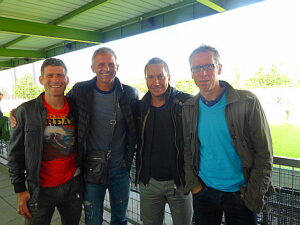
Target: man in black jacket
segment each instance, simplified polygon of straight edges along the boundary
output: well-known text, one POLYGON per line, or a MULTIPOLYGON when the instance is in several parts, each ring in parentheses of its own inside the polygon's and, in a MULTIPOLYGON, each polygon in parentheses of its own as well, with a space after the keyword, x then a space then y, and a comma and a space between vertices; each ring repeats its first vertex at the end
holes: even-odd
POLYGON ((81 186, 79 176, 79 170, 76 163, 77 152, 75 142, 75 126, 76 121, 73 113, 74 111, 71 102, 64 97, 64 92, 67 84, 68 84, 67 69, 64 63, 58 59, 51 58, 44 61, 41 68, 40 83, 45 87, 45 92, 38 97, 19 106, 16 111, 15 115, 18 121, 18 125, 13 129, 10 145, 9 158, 9 172, 18 200, 18 213, 26 219, 29 225, 50 225, 51 219, 56 207, 61 215, 62 225, 78 225, 81 214, 82 208, 81 186))
POLYGON ((144 225, 159 225, 163 223, 165 204, 168 203, 170 208, 174 225, 190 225, 192 220, 192 207, 191 194, 184 195, 183 188, 185 183, 184 179, 183 160, 183 143, 181 110, 183 102, 192 96, 179 91, 169 85, 170 75, 168 65, 162 60, 158 58, 151 58, 144 69, 147 86, 149 90, 142 99, 139 106, 139 140, 137 156, 137 183, 139 183, 140 189, 141 214, 144 225))
POLYGON ((93 55, 91 68, 96 75, 92 80, 77 83, 66 96, 75 102, 78 115, 78 146, 81 158, 84 162, 85 191, 84 196, 85 221, 87 225, 101 225, 103 221, 103 204, 106 191, 108 189, 110 195, 111 217, 111 225, 120 225, 127 224, 127 219, 126 212, 128 203, 130 188, 130 179, 129 172, 136 144, 136 133, 133 113, 135 104, 138 99, 137 90, 129 86, 121 84, 119 80, 116 76, 118 70, 117 57, 113 50, 104 47, 96 50, 93 55), (108 161, 108 166, 106 167, 106 161, 108 161), (107 176, 107 180, 103 179, 107 176), (106 172, 108 169, 108 176, 106 172))

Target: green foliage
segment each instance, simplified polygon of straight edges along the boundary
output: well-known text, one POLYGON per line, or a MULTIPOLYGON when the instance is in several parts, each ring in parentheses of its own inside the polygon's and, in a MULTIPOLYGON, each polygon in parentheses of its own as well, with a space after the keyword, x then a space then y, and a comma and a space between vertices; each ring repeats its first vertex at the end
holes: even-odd
POLYGON ((140 83, 136 83, 130 84, 130 85, 138 89, 139 92, 144 93, 148 92, 148 87, 147 89, 146 81, 144 80, 142 81, 138 82, 140 83))
POLYGON ((73 87, 73 86, 69 84, 68 86, 67 84, 67 86, 64 93, 66 95, 73 87))
POLYGON ((17 80, 16 83, 14 90, 16 97, 24 99, 31 99, 36 98, 42 91, 43 93, 44 88, 35 84, 34 81, 33 77, 30 75, 25 75, 25 76, 17 80))
POLYGON ((241 77, 241 73, 239 69, 237 68, 233 68, 233 77, 234 79, 231 83, 231 84, 233 87, 238 89, 241 88, 241 82, 242 84, 241 77))
POLYGON ((273 64, 270 70, 271 71, 265 71, 265 69, 263 68, 259 68, 257 74, 256 72, 255 76, 247 80, 246 79, 245 86, 248 87, 254 87, 273 86, 277 86, 286 85, 291 83, 291 81, 287 76, 280 74, 279 70, 278 72, 278 67, 274 65, 273 64))
MULTIPOLYGON (((32 76, 30 75, 25 75, 25 76, 17 80, 16 83, 14 90, 16 97, 24 99, 28 99, 29 100, 38 97, 40 93, 44 92, 44 87, 39 85, 36 85, 32 76)), ((65 94, 67 93, 71 90, 73 86, 71 85, 69 85, 66 87, 65 94)))
POLYGON ((177 82, 175 86, 177 89, 183 92, 189 93, 190 94, 194 94, 198 92, 199 90, 199 89, 196 85, 193 80, 181 80, 177 82))

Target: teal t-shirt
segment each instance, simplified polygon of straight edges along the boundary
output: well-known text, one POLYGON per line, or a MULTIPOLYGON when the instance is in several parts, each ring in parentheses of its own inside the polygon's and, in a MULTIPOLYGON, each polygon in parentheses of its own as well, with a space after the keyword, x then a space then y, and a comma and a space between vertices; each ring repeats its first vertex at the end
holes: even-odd
POLYGON ((236 151, 227 125, 225 113, 226 103, 226 94, 224 94, 217 103, 211 106, 205 105, 201 99, 199 101, 198 136, 200 141, 199 150, 200 163, 199 176, 207 186, 225 192, 234 192, 239 190, 241 186, 246 186, 246 184, 242 170, 241 161, 236 151))

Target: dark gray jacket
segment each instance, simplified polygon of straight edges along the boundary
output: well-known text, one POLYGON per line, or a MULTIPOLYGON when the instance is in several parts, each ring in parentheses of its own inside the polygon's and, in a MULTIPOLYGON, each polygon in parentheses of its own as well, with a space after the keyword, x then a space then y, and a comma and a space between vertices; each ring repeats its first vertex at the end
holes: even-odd
MULTIPOLYGON (((96 83, 97 79, 95 76, 92 80, 76 83, 67 95, 75 104, 78 116, 78 140, 79 160, 84 160, 84 156, 87 150, 87 136, 89 133, 89 128, 92 121, 91 118, 91 114, 93 111, 93 106, 94 90, 96 83)), ((135 112, 136 103, 138 99, 138 93, 136 89, 129 86, 121 84, 118 78, 115 78, 116 86, 117 96, 121 110, 125 120, 126 136, 126 144, 125 148, 124 159, 129 167, 130 168, 133 158, 134 153, 136 149, 136 131, 134 118, 135 112)))
MULTIPOLYGON (((42 156, 45 125, 47 115, 47 111, 43 105, 42 94, 37 98, 22 104, 16 109, 15 115, 18 122, 17 127, 12 129, 12 135, 9 147, 9 156, 8 158, 9 174, 16 193, 22 192, 27 190, 25 183, 26 180, 31 197, 28 203, 32 204, 36 202, 38 198, 40 187, 40 167, 42 156)), ((74 114, 74 107, 69 100, 70 110, 69 119, 74 121, 75 126, 76 128, 76 122, 74 114)))
MULTIPOLYGON (((241 188, 241 191, 244 196, 245 205, 252 211, 258 213, 262 211, 266 199, 264 198, 274 192, 271 182, 271 178, 273 158, 272 142, 269 127, 263 110, 257 97, 251 92, 244 90, 235 90, 229 84, 225 82, 227 86, 226 89, 227 100, 226 111, 226 118, 228 127, 236 150, 241 160, 244 174, 247 184, 247 188, 241 188)), ((188 192, 193 188, 200 185, 200 181, 198 177, 199 165, 199 154, 198 123, 199 105, 200 93, 193 98, 186 101, 183 107, 183 123, 185 147, 184 153, 185 165, 185 174, 186 182, 185 191, 188 192)))

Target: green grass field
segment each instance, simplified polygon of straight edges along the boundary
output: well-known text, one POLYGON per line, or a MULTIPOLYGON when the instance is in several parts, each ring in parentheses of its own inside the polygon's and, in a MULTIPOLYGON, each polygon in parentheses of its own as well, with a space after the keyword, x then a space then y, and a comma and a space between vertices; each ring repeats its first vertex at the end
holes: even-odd
POLYGON ((283 125, 271 125, 270 127, 272 136, 274 152, 274 155, 295 158, 299 158, 300 160, 300 127, 294 126, 290 124, 287 124, 283 125))

